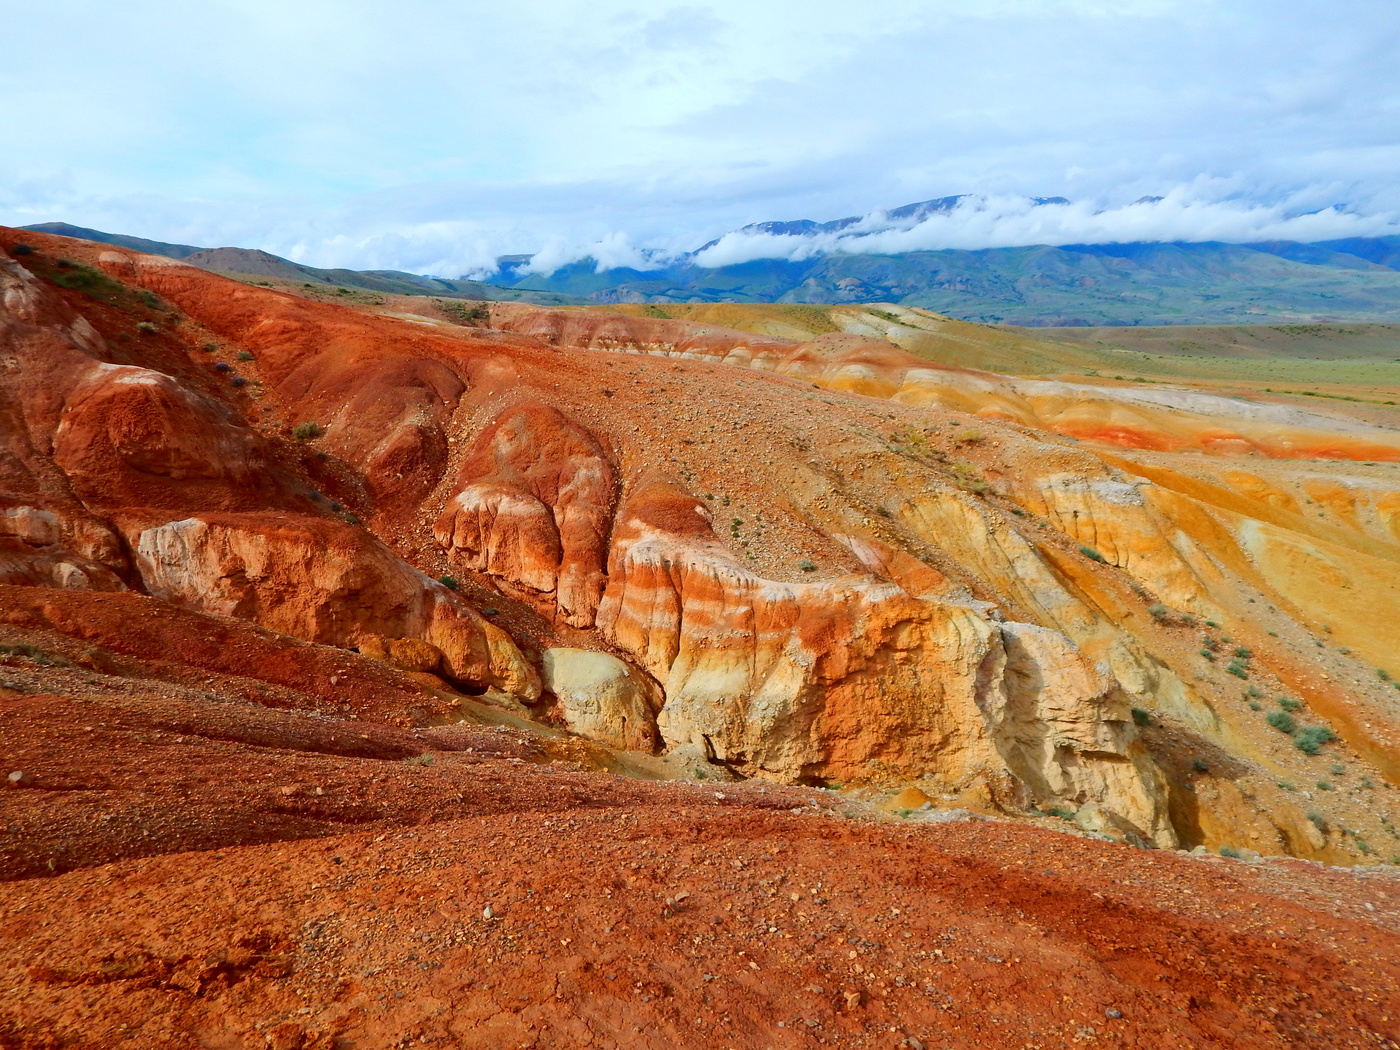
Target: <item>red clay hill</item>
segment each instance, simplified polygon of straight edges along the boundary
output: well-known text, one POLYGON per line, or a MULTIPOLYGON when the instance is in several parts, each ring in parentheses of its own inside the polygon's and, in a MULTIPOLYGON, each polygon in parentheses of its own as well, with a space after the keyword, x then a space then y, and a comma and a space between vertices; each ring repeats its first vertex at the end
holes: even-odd
POLYGON ((873 335, 833 332, 802 341, 689 321, 499 304, 477 312, 375 296, 339 304, 224 279, 175 261, 59 237, 0 229, 0 809, 0 1047, 725 1047, 1396 1046, 1400 1033, 1399 801, 1400 433, 1392 424, 1189 388, 1112 388, 978 371, 907 353, 873 335))

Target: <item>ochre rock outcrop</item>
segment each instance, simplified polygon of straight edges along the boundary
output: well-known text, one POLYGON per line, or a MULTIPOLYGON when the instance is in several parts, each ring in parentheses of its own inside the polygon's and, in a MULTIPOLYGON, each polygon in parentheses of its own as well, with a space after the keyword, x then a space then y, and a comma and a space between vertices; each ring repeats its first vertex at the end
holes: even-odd
POLYGON ((187 608, 250 620, 293 637, 345 648, 384 649, 383 639, 417 640, 441 652, 440 666, 412 669, 441 672, 452 681, 475 689, 493 687, 530 701, 539 695, 538 675, 505 633, 489 623, 446 587, 398 559, 378 540, 340 522, 286 515, 207 515, 146 527, 129 527, 137 568, 148 593, 187 608))
POLYGON ((512 640, 445 587, 405 563, 376 537, 330 516, 285 512, 310 506, 291 473, 235 406, 181 378, 151 368, 101 360, 111 352, 84 321, 12 261, 4 259, 7 345, 17 352, 7 360, 6 407, 23 424, 6 434, 10 447, 5 514, 0 520, 0 580, 70 588, 118 589, 128 584, 186 608, 243 618, 308 641, 352 648, 379 638, 416 638, 442 652, 439 670, 446 679, 475 693, 492 687, 527 702, 539 695, 538 671, 524 659, 512 640), (20 502, 28 490, 45 507, 20 502))
POLYGON ((615 469, 596 439, 549 406, 528 402, 505 412, 484 429, 458 472, 458 489, 434 528, 438 542, 447 550, 459 553, 467 565, 548 600, 547 608, 556 608, 566 622, 577 627, 592 627, 604 584, 604 571, 616 484, 615 469))
POLYGON ((660 690, 636 668, 611 654, 568 647, 556 647, 545 650, 542 655, 543 686, 556 699, 561 720, 571 731, 619 749, 651 752, 657 747, 656 712, 660 702, 660 690))
POLYGON ((739 566, 713 535, 705 505, 660 477, 641 481, 621 512, 599 623, 603 636, 635 657, 662 686, 666 699, 657 723, 668 746, 692 746, 741 771, 795 779, 844 781, 935 774, 947 789, 965 789, 973 780, 1022 804, 1053 799, 1109 805, 1149 837, 1173 845, 1160 778, 1139 746, 1115 683, 1086 663, 1069 640, 1044 628, 990 622, 971 607, 912 597, 895 585, 857 576, 809 583, 765 580, 739 566))

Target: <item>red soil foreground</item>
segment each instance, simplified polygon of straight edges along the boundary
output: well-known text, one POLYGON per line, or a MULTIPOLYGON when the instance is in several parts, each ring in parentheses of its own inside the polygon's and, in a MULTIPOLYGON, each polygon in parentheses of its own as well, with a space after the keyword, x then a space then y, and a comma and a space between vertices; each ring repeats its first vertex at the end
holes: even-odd
POLYGON ((624 780, 546 761, 532 741, 505 730, 455 728, 426 759, 398 760, 414 731, 356 726, 374 756, 329 754, 335 723, 294 749, 225 738, 145 704, 143 716, 30 696, 6 704, 6 728, 29 740, 41 779, 3 795, 6 839, 24 838, 24 855, 62 854, 66 865, 138 852, 291 836, 319 836, 130 859, 0 885, 0 1046, 229 1048, 536 1047, 1203 1047, 1395 1047, 1400 1036, 1400 883, 1394 875, 1281 860, 1258 864, 1143 850, 994 821, 900 826, 842 816, 829 793, 750 784, 703 787, 624 780))

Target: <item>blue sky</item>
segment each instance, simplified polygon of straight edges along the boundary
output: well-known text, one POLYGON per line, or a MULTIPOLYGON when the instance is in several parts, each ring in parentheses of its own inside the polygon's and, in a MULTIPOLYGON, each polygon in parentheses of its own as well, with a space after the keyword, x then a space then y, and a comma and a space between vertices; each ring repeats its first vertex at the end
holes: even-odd
MULTIPOLYGON (((318 265, 397 268, 454 275, 482 266, 499 252, 543 250, 557 260, 592 252, 626 262, 640 245, 686 250, 745 223, 768 219, 831 218, 948 194, 1063 195, 1081 203, 1056 235, 1117 229, 1106 221, 1143 194, 1169 195, 1178 206, 1146 225, 1152 236, 1205 237, 1205 229, 1290 231, 1289 218, 1342 201, 1350 211, 1335 229, 1314 221, 1309 235, 1394 231, 1400 202, 1400 7, 1391 0, 863 0, 724 0, 683 4, 540 0, 501 2, 266 0, 60 0, 7 6, 0 56, 0 223, 60 221, 193 244, 255 246, 318 265)), ((966 247, 1037 237, 1012 203, 1019 224, 993 216, 938 235, 966 247)))

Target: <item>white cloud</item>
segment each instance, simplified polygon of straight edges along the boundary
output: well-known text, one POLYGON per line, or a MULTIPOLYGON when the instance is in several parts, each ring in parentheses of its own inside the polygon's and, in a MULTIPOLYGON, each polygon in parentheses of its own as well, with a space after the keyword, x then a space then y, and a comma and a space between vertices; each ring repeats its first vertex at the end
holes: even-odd
POLYGON ((696 257, 697 265, 719 267, 765 258, 802 259, 821 254, 890 254, 913 251, 1050 245, 1188 241, 1254 242, 1276 240, 1311 242, 1349 237, 1400 234, 1400 216, 1393 212, 1363 215, 1333 207, 1302 213, 1284 203, 1265 206, 1244 201, 1200 199, 1190 187, 1176 188, 1161 198, 1102 209, 1086 202, 1040 206, 1022 197, 966 198, 950 211, 937 213, 916 224, 892 224, 877 211, 858 227, 809 237, 733 231, 696 257))

